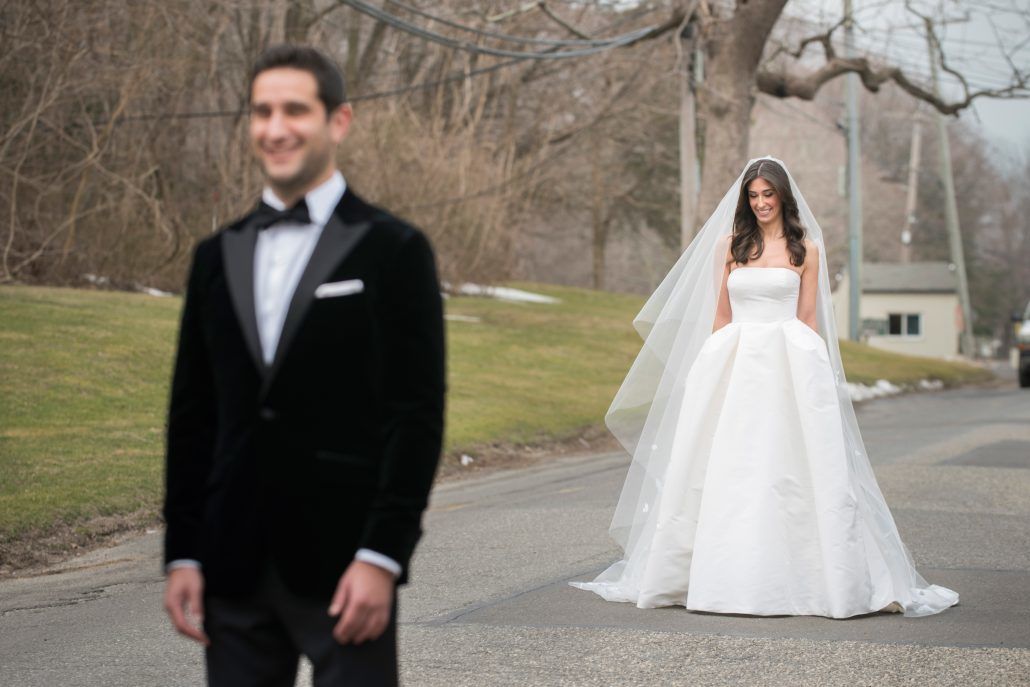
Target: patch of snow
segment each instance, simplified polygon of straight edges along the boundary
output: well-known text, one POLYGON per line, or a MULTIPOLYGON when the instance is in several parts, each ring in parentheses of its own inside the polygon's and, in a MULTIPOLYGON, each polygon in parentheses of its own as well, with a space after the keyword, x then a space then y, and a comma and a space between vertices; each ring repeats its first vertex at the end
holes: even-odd
POLYGON ((82 275, 85 280, 90 283, 96 285, 105 285, 109 284, 109 280, 107 277, 99 276, 91 273, 87 273, 82 275))
POLYGON ((899 387, 886 380, 881 379, 876 382, 875 388, 881 391, 884 395, 900 393, 903 390, 899 387))
POLYGON ((174 295, 173 293, 150 287, 144 285, 138 284, 134 284, 135 289, 140 292, 151 296, 160 297, 169 297, 174 295))
MULTIPOLYGON (((115 286, 115 288, 124 288, 124 283, 118 286, 113 285, 110 279, 107 277, 90 273, 83 273, 82 278, 87 282, 96 286, 105 287, 115 286)), ((174 295, 173 293, 150 287, 144 285, 139 283, 133 283, 132 288, 136 291, 152 296, 159 297, 169 297, 174 295)))
POLYGON ((466 454, 462 454, 460 458, 460 462, 462 466, 468 466, 474 462, 474 458, 466 454))
POLYGON ((880 379, 872 386, 848 382, 849 394, 854 402, 858 402, 867 400, 901 393, 903 389, 886 380, 880 379))
POLYGON ((482 318, 457 314, 448 314, 444 316, 446 320, 451 321, 471 323, 480 323, 482 318))
POLYGON ((895 395, 914 388, 921 391, 936 391, 944 388, 944 384, 941 380, 923 379, 913 386, 899 387, 886 380, 880 379, 872 386, 848 382, 849 395, 854 402, 858 402, 888 396, 895 395))
POLYGON ((560 299, 519 289, 504 287, 486 286, 469 283, 464 283, 454 291, 462 295, 488 297, 511 302, 516 302, 546 304, 552 304, 561 303, 560 299))

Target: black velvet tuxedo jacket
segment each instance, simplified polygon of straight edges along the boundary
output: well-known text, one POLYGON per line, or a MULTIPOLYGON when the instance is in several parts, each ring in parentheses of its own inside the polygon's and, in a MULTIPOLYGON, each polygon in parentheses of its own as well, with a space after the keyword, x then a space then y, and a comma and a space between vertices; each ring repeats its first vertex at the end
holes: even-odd
POLYGON ((358 548, 372 549, 401 563, 405 582, 409 561, 421 532, 420 523, 441 451, 445 384, 442 302, 431 247, 421 232, 360 199, 348 188, 323 231, 290 304, 273 364, 264 365, 259 341, 253 296, 255 229, 248 216, 198 244, 190 271, 171 392, 167 442, 165 560, 194 559, 201 562, 207 592, 225 597, 252 592, 265 566, 271 562, 294 593, 328 599, 358 548), (361 279, 361 292, 316 299, 319 284, 361 279))

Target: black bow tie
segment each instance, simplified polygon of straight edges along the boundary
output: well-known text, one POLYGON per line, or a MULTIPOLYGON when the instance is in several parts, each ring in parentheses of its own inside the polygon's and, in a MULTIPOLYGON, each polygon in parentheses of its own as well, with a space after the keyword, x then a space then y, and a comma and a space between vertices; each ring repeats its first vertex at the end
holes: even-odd
POLYGON ((279 222, 290 222, 302 225, 309 225, 311 221, 306 201, 302 198, 293 207, 281 211, 274 208, 263 201, 261 201, 253 217, 253 222, 257 229, 265 229, 279 222))

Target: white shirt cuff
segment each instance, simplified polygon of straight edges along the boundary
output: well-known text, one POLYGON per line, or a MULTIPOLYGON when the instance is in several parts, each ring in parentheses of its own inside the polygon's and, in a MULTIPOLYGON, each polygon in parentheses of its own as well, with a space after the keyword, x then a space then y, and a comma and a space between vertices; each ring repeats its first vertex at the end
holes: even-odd
POLYGON ((199 561, 192 559, 176 559, 168 563, 165 568, 165 572, 167 573, 180 568, 193 568, 199 570, 201 569, 201 565, 199 561))
POLYGON ((392 573, 395 578, 400 576, 402 572, 402 566, 391 558, 385 555, 366 548, 360 548, 355 555, 355 560, 371 564, 384 569, 392 573))
MULTIPOLYGON (((363 547, 357 551, 355 555, 355 560, 359 560, 382 568, 390 572, 396 577, 400 576, 402 569, 399 563, 387 556, 363 547)), ((200 562, 192 559, 179 559, 171 561, 167 564, 165 569, 166 573, 179 568, 192 568, 200 570, 201 566, 200 562)))

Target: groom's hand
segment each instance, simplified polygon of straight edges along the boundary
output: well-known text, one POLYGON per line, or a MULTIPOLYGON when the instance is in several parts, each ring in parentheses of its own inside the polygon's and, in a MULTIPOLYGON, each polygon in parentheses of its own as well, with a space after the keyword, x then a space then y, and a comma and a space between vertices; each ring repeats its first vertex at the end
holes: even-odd
POLYGON ((355 560, 348 567, 341 578, 329 608, 329 616, 340 617, 333 631, 333 636, 339 644, 358 644, 379 638, 388 625, 392 608, 395 580, 391 572, 373 564, 355 560))
POLYGON ((192 567, 175 568, 168 572, 164 600, 165 609, 171 619, 173 625, 178 632, 206 646, 210 643, 202 628, 204 612, 203 605, 203 594, 204 580, 200 570, 192 567))

